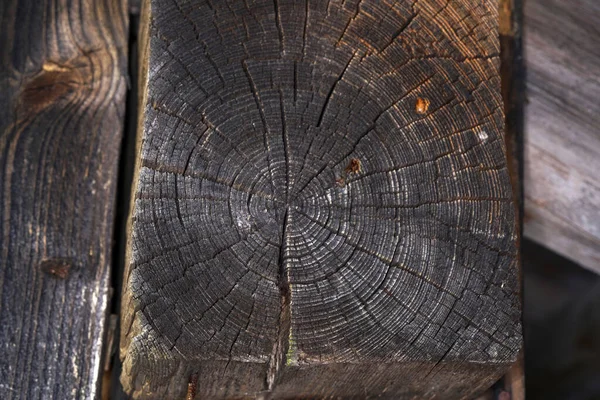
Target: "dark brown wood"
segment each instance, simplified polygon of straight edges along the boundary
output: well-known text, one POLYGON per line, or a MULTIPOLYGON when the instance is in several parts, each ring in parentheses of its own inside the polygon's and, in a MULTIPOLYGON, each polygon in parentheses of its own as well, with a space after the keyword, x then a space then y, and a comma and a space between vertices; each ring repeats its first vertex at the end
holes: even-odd
POLYGON ((525 69, 523 55, 522 37, 523 11, 523 0, 499 0, 499 30, 500 34, 502 93, 505 113, 505 137, 508 165, 511 175, 512 188, 518 210, 518 234, 522 236, 524 207, 523 174, 523 150, 525 90, 525 69))
POLYGON ((100 396, 103 337, 106 331, 113 214, 118 155, 122 132, 126 86, 126 67, 127 27, 125 2, 118 0, 71 1, 61 0, 4 0, 0 6, 0 353, 0 399, 92 399, 100 396))
MULTIPOLYGON (((507 152, 507 159, 518 218, 518 247, 520 251, 523 234, 524 204, 523 171, 524 106, 525 102, 525 72, 522 41, 523 9, 523 0, 499 0, 499 30, 500 34, 502 93, 505 113, 505 140, 507 152)), ((492 392, 495 399, 499 400, 508 396, 510 400, 525 400, 524 373, 524 350, 522 349, 519 357, 500 382, 495 385, 492 392)), ((522 258, 520 254, 517 263, 518 269, 521 303, 523 299, 523 287, 522 258)))
POLYGON ((525 236, 590 269, 600 273, 600 173, 600 78, 600 2, 593 0, 562 1, 558 0, 526 0, 525 5, 524 41, 526 55, 528 103, 526 108, 525 173, 525 236))
POLYGON ((409 398, 468 399, 492 385, 516 359, 521 343, 515 212, 506 157, 499 71, 498 2, 464 0, 408 2, 350 1, 340 2, 153 0, 143 4, 140 133, 123 302, 121 347, 123 388, 135 398, 186 398, 192 377, 197 375, 196 398, 409 398))

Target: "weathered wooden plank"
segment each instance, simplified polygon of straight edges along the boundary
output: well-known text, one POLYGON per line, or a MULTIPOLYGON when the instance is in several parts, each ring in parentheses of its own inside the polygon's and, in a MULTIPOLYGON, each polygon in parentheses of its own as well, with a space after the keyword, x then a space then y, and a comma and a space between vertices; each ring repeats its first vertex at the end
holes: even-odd
POLYGON ((600 272, 600 181, 598 172, 600 168, 600 47, 598 43, 600 39, 600 3, 594 0, 581 0, 570 2, 555 0, 526 0, 525 5, 525 48, 526 54, 528 103, 526 110, 525 168, 526 202, 525 235, 534 240, 596 272, 600 272))
POLYGON ((7 0, 0 4, 0 201, 0 399, 91 399, 99 397, 103 337, 105 333, 109 290, 112 226, 117 168, 122 129, 126 83, 126 57, 127 37, 126 2, 119 0, 46 0, 7 0))
POLYGON ((515 214, 505 150, 499 70, 498 5, 495 1, 476 2, 468 0, 376 2, 203 1, 151 0, 143 11, 145 45, 142 50, 140 134, 125 290, 123 294, 121 351, 124 389, 136 398, 181 398, 300 397, 467 398, 490 386, 516 359, 521 343, 515 214))

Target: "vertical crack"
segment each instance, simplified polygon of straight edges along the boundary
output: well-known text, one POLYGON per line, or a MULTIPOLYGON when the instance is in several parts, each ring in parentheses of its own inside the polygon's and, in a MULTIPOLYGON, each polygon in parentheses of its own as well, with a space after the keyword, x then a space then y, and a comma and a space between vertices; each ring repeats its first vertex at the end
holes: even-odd
MULTIPOLYGON (((290 174, 289 167, 290 161, 289 152, 290 154, 289 145, 288 132, 287 128, 285 111, 285 107, 283 97, 283 93, 281 89, 279 95, 280 101, 280 107, 282 130, 282 141, 284 153, 285 161, 286 184, 285 191, 285 198, 286 204, 289 200, 290 178, 290 174)), ((282 261, 281 254, 280 255, 280 262, 282 261)), ((286 217, 287 219, 287 212, 286 217)), ((285 223, 285 217, 284 220, 285 223)), ((285 232, 285 226, 284 229, 285 232)))
POLYGON ((280 51, 283 57, 284 51, 284 46, 283 44, 284 40, 283 29, 281 23, 281 14, 279 9, 278 0, 273 0, 274 5, 275 19, 276 26, 278 31, 280 46, 280 51))
POLYGON ((286 265, 286 251, 288 238, 289 210, 286 208, 282 224, 281 242, 278 263, 279 271, 278 284, 281 296, 281 309, 279 317, 277 340, 274 344, 272 353, 269 362, 266 379, 266 390, 271 391, 274 389, 276 383, 282 372, 288 358, 288 354, 292 336, 291 325, 291 285, 289 279, 289 270, 286 265))
POLYGON ((126 321, 121 313, 123 286, 127 280, 126 252, 127 242, 127 222, 130 218, 131 208, 134 201, 133 197, 136 144, 138 140, 139 96, 144 90, 140 86, 140 67, 139 63, 140 51, 144 51, 143 40, 138 38, 140 18, 140 9, 135 7, 134 2, 130 2, 128 41, 128 89, 126 93, 126 101, 123 136, 121 140, 116 189, 114 230, 113 235, 112 264, 110 279, 113 294, 110 306, 110 314, 119 316, 115 327, 112 348, 107 349, 106 357, 111 357, 104 363, 109 363, 109 370, 105 372, 110 378, 110 384, 102 386, 102 397, 106 396, 112 399, 123 399, 127 398, 123 388, 119 381, 123 368, 119 352, 122 343, 121 330, 130 332, 133 319, 126 321))

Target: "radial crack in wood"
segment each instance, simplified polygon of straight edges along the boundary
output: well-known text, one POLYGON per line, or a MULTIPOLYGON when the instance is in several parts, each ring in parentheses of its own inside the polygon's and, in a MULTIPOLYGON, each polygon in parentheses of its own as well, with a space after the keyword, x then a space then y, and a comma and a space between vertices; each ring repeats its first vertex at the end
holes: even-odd
POLYGON ((495 1, 452 0, 323 2, 319 1, 218 1, 150 0, 143 11, 140 134, 123 305, 121 356, 125 364, 121 378, 125 390, 136 398, 185 398, 190 376, 199 376, 194 390, 198 398, 365 398, 468 398, 492 384, 516 358, 521 345, 515 218, 505 152, 499 70, 498 13, 495 1))

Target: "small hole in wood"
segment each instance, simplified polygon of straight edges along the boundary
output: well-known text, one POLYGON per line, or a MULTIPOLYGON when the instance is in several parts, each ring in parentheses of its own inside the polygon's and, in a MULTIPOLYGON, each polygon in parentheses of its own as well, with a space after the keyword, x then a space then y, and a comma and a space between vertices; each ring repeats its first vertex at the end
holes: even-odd
POLYGON ((61 279, 66 279, 69 275, 70 271, 72 267, 72 262, 65 259, 54 258, 52 259, 47 259, 42 261, 40 265, 41 270, 46 273, 54 277, 61 279))
POLYGON ((415 111, 419 114, 426 114, 428 110, 430 103, 431 102, 427 99, 418 97, 416 101, 415 107, 415 111))
POLYGON ((348 165, 345 170, 346 174, 358 174, 361 170, 361 163, 359 159, 355 158, 351 159, 348 165))

